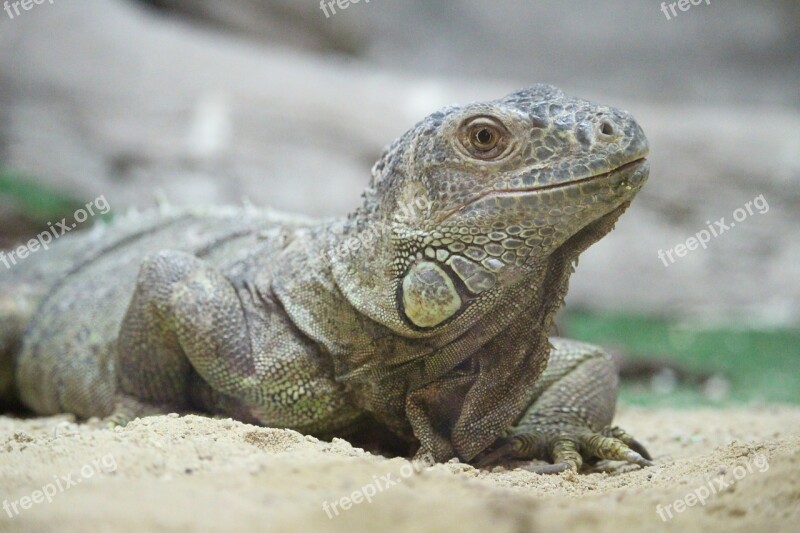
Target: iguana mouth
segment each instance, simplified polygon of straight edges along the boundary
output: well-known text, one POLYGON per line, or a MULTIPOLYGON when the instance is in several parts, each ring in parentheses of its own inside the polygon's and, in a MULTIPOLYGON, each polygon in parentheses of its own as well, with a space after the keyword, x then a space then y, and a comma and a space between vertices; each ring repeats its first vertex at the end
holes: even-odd
POLYGON ((534 193, 544 191, 570 187, 584 183, 606 179, 616 174, 620 174, 632 178, 637 178, 636 182, 630 184, 639 187, 645 180, 646 173, 641 170, 646 170, 648 163, 647 156, 641 156, 629 162, 602 173, 592 175, 560 183, 527 187, 500 189, 490 189, 478 194, 468 202, 445 213, 443 220, 447 219, 456 213, 485 198, 495 196, 501 196, 525 193, 534 193))
POLYGON ((566 182, 532 187, 505 189, 490 191, 485 195, 527 192, 536 192, 546 190, 562 188, 591 181, 604 179, 616 173, 631 170, 630 175, 635 176, 640 169, 646 165, 647 161, 646 157, 642 157, 635 160, 617 167, 609 171, 573 180, 566 182))

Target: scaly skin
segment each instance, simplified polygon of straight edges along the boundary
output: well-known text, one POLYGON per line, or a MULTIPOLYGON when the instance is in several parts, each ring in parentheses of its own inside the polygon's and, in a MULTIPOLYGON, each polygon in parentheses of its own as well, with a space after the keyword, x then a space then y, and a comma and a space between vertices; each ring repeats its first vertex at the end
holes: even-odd
POLYGON ((82 417, 98 416, 120 421, 145 414, 197 410, 325 436, 353 436, 383 428, 443 462, 453 457, 483 463, 504 459, 546 459, 556 463, 543 471, 578 469, 585 458, 606 458, 649 464, 647 452, 623 431, 611 427, 618 379, 611 360, 598 348, 548 336, 554 315, 562 304, 577 256, 609 231, 648 177, 647 142, 637 123, 624 112, 566 96, 554 87, 539 85, 491 102, 446 108, 426 118, 389 147, 376 166, 362 206, 346 220, 304 221, 251 210, 194 210, 120 219, 90 235, 65 237, 51 250, 31 258, 0 281, 0 367, 15 365, 16 395, 37 413, 73 412, 82 417))

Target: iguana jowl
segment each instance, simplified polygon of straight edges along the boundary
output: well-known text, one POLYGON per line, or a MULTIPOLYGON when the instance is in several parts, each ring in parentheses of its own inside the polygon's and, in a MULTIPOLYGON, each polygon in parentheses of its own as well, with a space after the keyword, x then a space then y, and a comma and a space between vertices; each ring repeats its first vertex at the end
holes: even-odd
POLYGON ((183 210, 119 219, 101 230, 62 239, 57 246, 0 275, 0 367, 13 367, 16 383, 6 389, 38 414, 65 412, 123 420, 144 414, 197 410, 330 437, 383 427, 442 461, 456 456, 465 461, 542 457, 555 463, 548 471, 579 467, 583 460, 597 457, 649 464, 647 452, 624 431, 611 427, 618 379, 611 359, 596 347, 547 336, 579 254, 609 231, 648 177, 647 140, 637 123, 626 112, 569 97, 552 86, 538 85, 494 101, 445 108, 420 122, 389 147, 375 167, 362 207, 345 220, 309 221, 248 209, 183 210))

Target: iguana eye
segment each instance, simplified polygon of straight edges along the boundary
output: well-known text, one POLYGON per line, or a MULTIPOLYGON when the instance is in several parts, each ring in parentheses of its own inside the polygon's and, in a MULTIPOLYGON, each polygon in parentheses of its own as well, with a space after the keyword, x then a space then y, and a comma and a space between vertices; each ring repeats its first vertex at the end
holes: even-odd
POLYGON ((504 154, 509 143, 510 134, 501 122, 493 117, 479 116, 466 119, 459 129, 459 141, 470 156, 485 160, 494 159, 504 154))
POLYGON ((473 145, 477 150, 484 151, 490 150, 497 145, 498 137, 494 129, 483 126, 474 128, 471 132, 470 138, 473 145))

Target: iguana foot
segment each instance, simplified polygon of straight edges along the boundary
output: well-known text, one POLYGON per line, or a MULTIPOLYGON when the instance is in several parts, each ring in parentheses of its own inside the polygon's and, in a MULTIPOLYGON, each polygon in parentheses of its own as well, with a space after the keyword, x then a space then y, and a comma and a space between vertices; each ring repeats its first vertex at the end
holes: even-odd
POLYGON ((539 459, 548 461, 553 464, 528 469, 541 473, 556 473, 568 470, 578 471, 584 463, 599 460, 616 460, 644 466, 652 466, 651 457, 645 448, 631 436, 621 429, 610 425, 614 415, 618 383, 614 359, 599 348, 578 342, 553 337, 548 367, 534 386, 531 405, 514 427, 509 429, 478 461, 480 466, 503 460, 524 460, 539 459))
POLYGON ((129 397, 124 397, 116 401, 113 413, 101 420, 102 425, 109 428, 120 426, 124 427, 130 422, 138 418, 166 414, 168 411, 155 406, 144 403, 129 397))
POLYGON ((515 435, 499 440, 499 446, 489 452, 478 461, 479 467, 505 460, 526 459, 539 459, 551 461, 550 465, 522 467, 526 469, 541 474, 559 473, 568 470, 578 471, 585 461, 599 459, 623 461, 644 467, 653 465, 652 459, 645 447, 619 427, 607 427, 597 433, 586 427, 573 430, 560 426, 554 429, 515 435))

